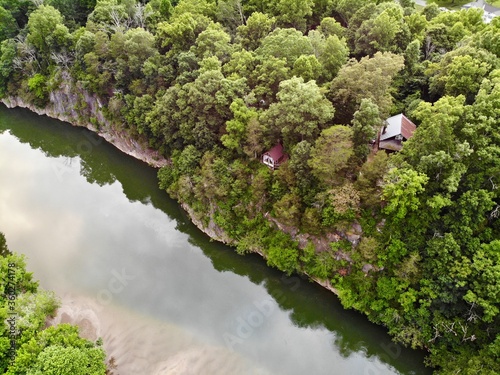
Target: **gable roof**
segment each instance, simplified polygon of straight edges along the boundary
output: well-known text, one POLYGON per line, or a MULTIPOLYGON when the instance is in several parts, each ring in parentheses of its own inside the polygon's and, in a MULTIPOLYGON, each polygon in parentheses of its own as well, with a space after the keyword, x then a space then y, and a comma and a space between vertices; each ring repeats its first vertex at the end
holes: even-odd
POLYGON ((386 125, 385 132, 380 134, 380 141, 386 140, 394 137, 401 134, 405 139, 410 139, 417 126, 407 118, 404 114, 401 113, 391 117, 386 120, 386 125))
POLYGON ((277 161, 280 159, 284 156, 283 147, 281 144, 278 144, 276 145, 268 151, 263 154, 263 155, 267 155, 271 157, 273 160, 277 161))

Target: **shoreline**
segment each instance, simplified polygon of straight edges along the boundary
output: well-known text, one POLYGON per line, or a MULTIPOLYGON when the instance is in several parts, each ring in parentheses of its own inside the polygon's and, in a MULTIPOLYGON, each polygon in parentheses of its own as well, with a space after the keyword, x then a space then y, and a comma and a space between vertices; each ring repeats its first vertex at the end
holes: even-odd
POLYGON ((131 138, 126 132, 117 130, 108 122, 104 120, 99 121, 103 125, 98 128, 89 122, 85 122, 77 121, 74 114, 72 115, 62 113, 55 110, 55 108, 38 108, 17 97, 7 97, 0 100, 8 109, 21 108, 29 110, 34 113, 64 122, 68 123, 72 126, 77 127, 82 127, 87 129, 98 135, 117 148, 122 152, 139 160, 144 162, 153 167, 158 168, 168 164, 167 160, 155 150, 151 149, 147 147, 139 141, 131 138))
MULTIPOLYGON (((167 164, 169 162, 156 151, 146 147, 137 141, 132 139, 124 132, 116 131, 109 122, 104 121, 104 125, 98 129, 89 122, 82 124, 75 124, 70 116, 59 113, 50 108, 38 108, 17 97, 7 97, 0 100, 7 108, 23 108, 39 115, 44 115, 53 119, 65 122, 75 127, 83 127, 93 132, 101 137, 124 153, 146 163, 151 166, 158 169, 167 164)), ((235 241, 231 238, 210 219, 208 227, 204 226, 201 220, 197 218, 190 206, 183 202, 176 201, 186 213, 191 221, 197 228, 211 239, 222 243, 229 246, 235 246, 235 241)), ((339 296, 338 290, 332 286, 329 280, 321 280, 304 273, 303 274, 322 287, 330 291, 337 296, 339 296)), ((260 251, 255 251, 265 260, 267 259, 264 253, 260 251)), ((54 98, 50 99, 55 99, 58 95, 54 93, 54 98)))
MULTIPOLYGON (((61 304, 57 311, 55 316, 47 320, 46 324, 53 326, 64 323, 78 326, 80 336, 94 342, 101 337, 103 342, 103 347, 106 353, 106 363, 111 375, 132 375, 143 373, 154 375, 186 375, 195 374, 218 375, 218 368, 225 368, 224 374, 236 374, 243 375, 248 367, 253 368, 253 364, 247 359, 231 351, 224 346, 216 345, 198 339, 180 326, 159 321, 154 318, 129 311, 123 307, 112 305, 101 305, 94 299, 87 295, 65 292, 60 295, 61 304)), ((251 375, 258 375, 256 370, 251 375)))

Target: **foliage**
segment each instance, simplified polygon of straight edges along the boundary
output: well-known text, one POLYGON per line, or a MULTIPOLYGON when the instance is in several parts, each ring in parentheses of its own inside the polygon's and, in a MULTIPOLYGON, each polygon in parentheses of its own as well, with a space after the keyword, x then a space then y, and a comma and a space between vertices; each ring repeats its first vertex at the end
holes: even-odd
POLYGON ((270 138, 274 141, 278 139, 283 139, 286 148, 290 149, 297 143, 304 140, 311 141, 318 137, 319 133, 333 116, 334 111, 331 104, 322 94, 313 80, 305 83, 303 79, 295 77, 289 80, 282 81, 277 96, 278 101, 270 105, 269 109, 262 114, 261 119, 261 123, 265 126, 270 138))
POLYGON ((45 105, 48 100, 47 78, 43 75, 38 73, 28 80, 28 86, 30 90, 34 95, 36 99, 36 104, 40 106, 45 105))
POLYGON ((316 141, 315 145, 311 151, 311 158, 308 163, 312 169, 312 173, 323 183, 327 186, 338 184, 343 180, 343 172, 346 168, 350 159, 353 154, 352 143, 353 132, 351 128, 340 125, 336 125, 322 131, 320 136, 316 141))
POLYGON ((363 57, 359 62, 353 59, 341 68, 337 77, 333 80, 330 88, 329 95, 337 111, 336 112, 335 120, 341 123, 345 124, 349 123, 360 104, 362 99, 370 99, 379 107, 380 115, 385 118, 389 113, 392 100, 390 89, 393 77, 403 68, 403 57, 389 52, 382 53, 378 52, 372 57, 363 57))
POLYGON ((102 375, 106 374, 105 355, 102 347, 78 336, 78 328, 67 324, 46 327, 47 318, 53 316, 60 303, 54 293, 39 289, 38 282, 34 281, 31 273, 26 271, 26 263, 24 257, 8 251, 4 235, 0 232, 0 245, 1 249, 0 266, 0 315, 5 323, 0 330, 0 366, 2 373, 11 374, 82 374, 102 375))
MULTIPOLYGON (((429 349, 429 363, 441 373, 498 373, 499 334, 498 271, 500 140, 498 133, 500 98, 500 17, 485 25, 480 9, 441 11, 434 2, 417 11, 412 1, 338 0, 298 1, 240 0, 81 0, 77 1, 49 0, 38 6, 27 0, 0 0, 0 96, 19 96, 34 105, 46 106, 54 90, 72 90, 82 97, 95 97, 104 109, 75 107, 81 119, 97 118, 100 110, 116 129, 146 141, 170 161, 157 173, 161 188, 192 208, 194 215, 207 225, 216 225, 236 242, 238 253, 262 252, 270 265, 289 273, 301 272, 334 282, 344 306, 364 311, 372 321, 385 325, 399 343, 429 349), (386 117, 402 111, 419 126, 400 152, 390 155, 372 150, 371 145, 386 117), (263 152, 280 142, 289 159, 274 171, 258 162, 263 152), (346 243, 340 238, 352 238, 353 231, 362 238, 346 243), (330 250, 320 244, 337 237, 330 250), (63 83, 55 77, 71 77, 63 83)), ((51 296, 37 292, 30 276, 25 273, 18 285, 24 294, 19 301, 38 308, 26 309, 34 341, 25 350, 32 363, 31 373, 49 373, 46 364, 66 357, 80 365, 100 351, 79 352, 55 343, 42 348, 36 336, 41 317, 52 310, 51 296)))

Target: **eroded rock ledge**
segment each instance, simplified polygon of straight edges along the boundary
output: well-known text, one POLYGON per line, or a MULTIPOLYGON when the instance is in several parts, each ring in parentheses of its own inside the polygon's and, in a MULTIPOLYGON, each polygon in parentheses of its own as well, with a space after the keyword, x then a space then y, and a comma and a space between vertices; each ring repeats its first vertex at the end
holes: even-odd
MULTIPOLYGON (((155 150, 148 147, 145 140, 141 141, 135 139, 128 133, 113 124, 105 118, 102 104, 97 96, 89 93, 84 89, 73 84, 70 76, 63 73, 63 83, 58 90, 53 91, 50 95, 50 102, 43 108, 38 107, 17 96, 7 96, 0 101, 9 108, 25 108, 39 115, 43 115, 66 122, 74 126, 84 127, 97 134, 123 152, 154 167, 159 168, 168 164, 167 160, 155 150)), ((211 218, 207 226, 202 219, 198 217, 190 206, 183 202, 178 202, 186 212, 194 225, 212 239, 228 245, 236 245, 235 239, 230 238, 211 218)), ((307 275, 315 282, 338 295, 338 292, 328 280, 324 281, 307 275)), ((263 251, 257 251, 265 259, 266 257, 263 251)))
POLYGON ((103 110, 103 105, 97 96, 89 93, 84 89, 73 83, 69 74, 62 73, 62 82, 59 89, 53 91, 50 95, 50 102, 43 108, 39 108, 32 104, 17 96, 9 96, 1 99, 2 103, 9 108, 19 107, 28 109, 40 115, 45 115, 52 118, 67 122, 75 126, 79 126, 84 127, 94 132, 116 147, 121 151, 154 167, 158 168, 167 164, 167 160, 155 150, 149 148, 145 139, 141 140, 133 139, 128 132, 113 124, 105 118, 103 110))

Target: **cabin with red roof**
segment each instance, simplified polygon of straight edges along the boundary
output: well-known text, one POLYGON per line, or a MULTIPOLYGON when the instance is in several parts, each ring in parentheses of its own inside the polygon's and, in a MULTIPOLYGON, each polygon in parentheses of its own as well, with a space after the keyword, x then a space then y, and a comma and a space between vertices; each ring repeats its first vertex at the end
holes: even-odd
POLYGON ((412 137, 413 134, 416 129, 416 125, 403 114, 402 113, 391 117, 386 120, 379 133, 378 142, 378 148, 389 152, 400 151, 405 141, 412 137))
POLYGON ((277 168, 288 159, 288 155, 284 151, 282 144, 278 144, 266 152, 262 156, 262 163, 268 166, 273 170, 277 168))

